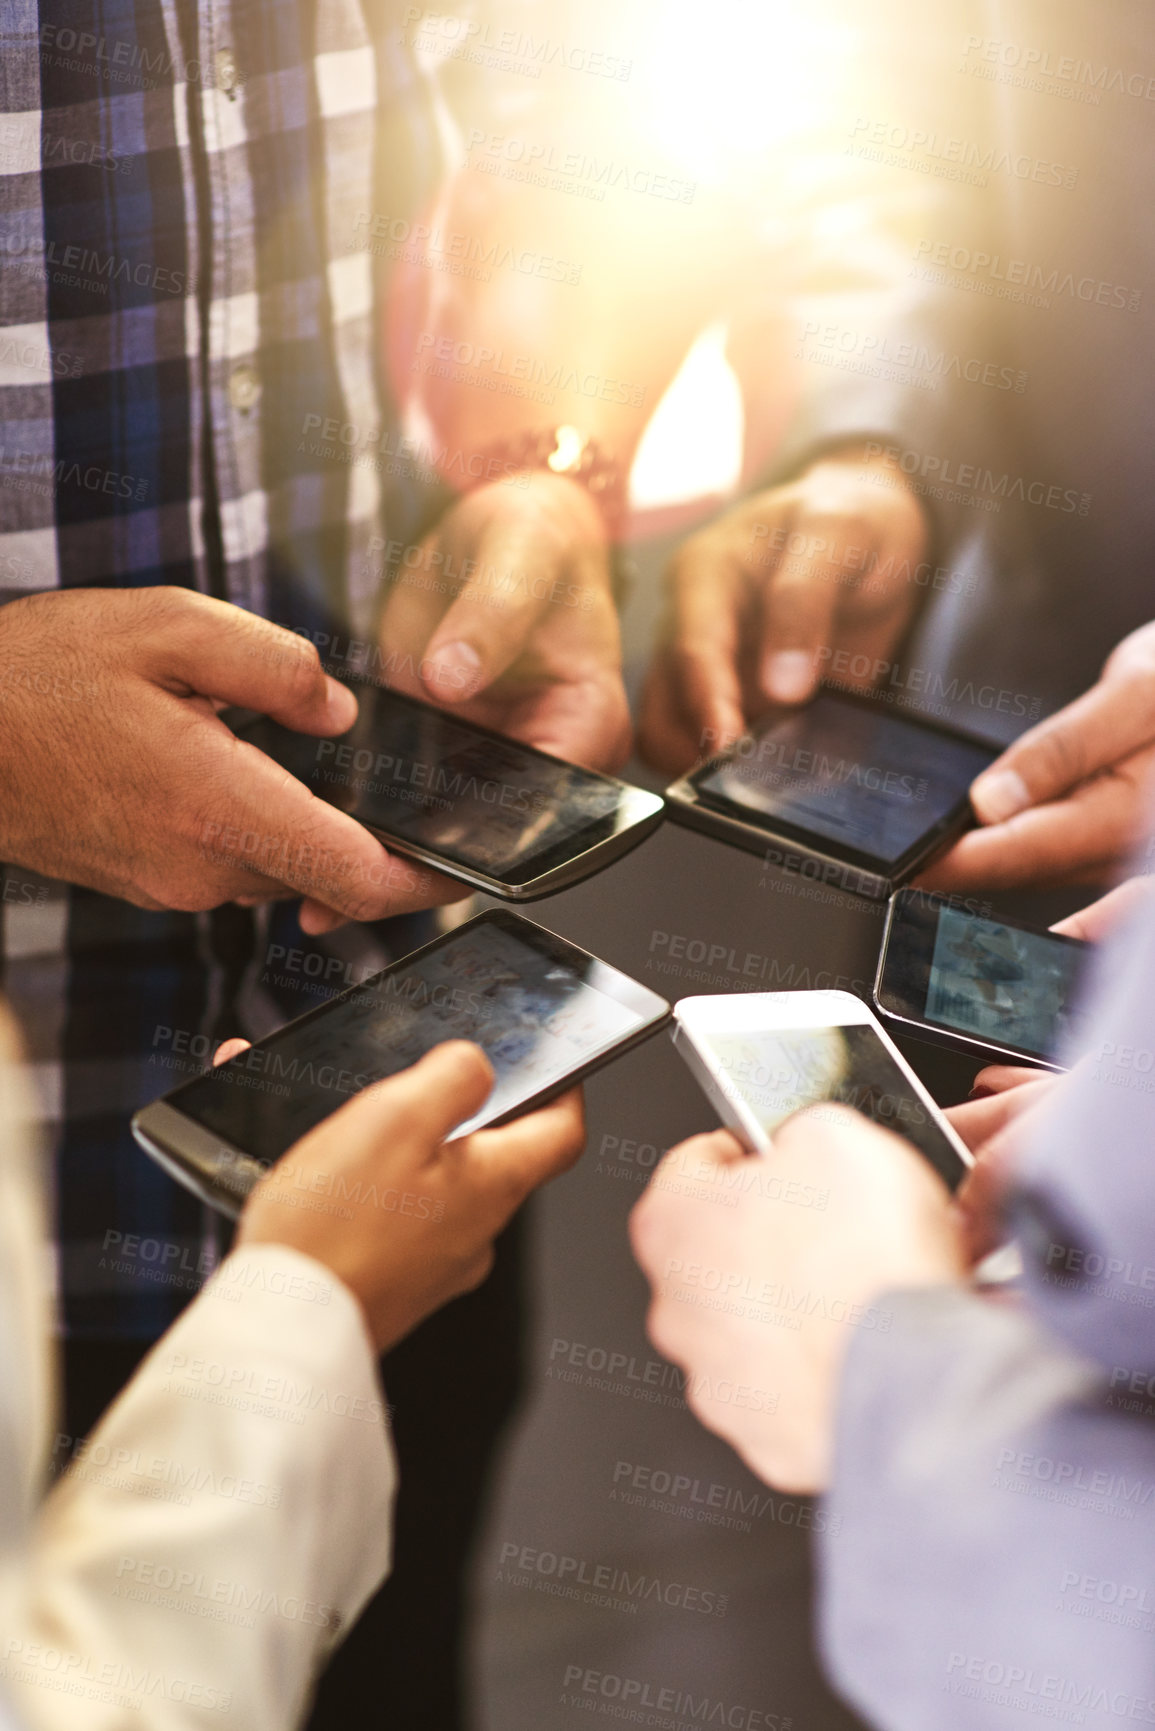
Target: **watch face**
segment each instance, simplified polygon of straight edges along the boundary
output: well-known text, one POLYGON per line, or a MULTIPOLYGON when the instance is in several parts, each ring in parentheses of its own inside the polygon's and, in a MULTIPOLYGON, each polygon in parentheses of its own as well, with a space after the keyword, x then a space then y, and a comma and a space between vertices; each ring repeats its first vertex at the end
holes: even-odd
POLYGON ((556 473, 572 476, 580 470, 583 458, 590 447, 590 440, 572 425, 562 425, 554 431, 555 448, 546 458, 547 468, 556 473))

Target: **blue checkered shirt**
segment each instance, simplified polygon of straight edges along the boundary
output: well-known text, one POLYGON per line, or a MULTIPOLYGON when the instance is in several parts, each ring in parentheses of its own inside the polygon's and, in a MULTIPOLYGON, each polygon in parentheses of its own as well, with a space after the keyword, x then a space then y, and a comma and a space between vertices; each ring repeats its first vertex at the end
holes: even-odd
MULTIPOLYGON (((374 261, 364 244, 365 213, 415 197, 436 163, 429 86, 405 40, 403 7, 370 0, 4 0, 0 35, 0 600, 58 587, 180 585, 211 593, 302 631, 366 627, 377 577, 369 539, 382 528, 382 466, 344 463, 308 432, 329 422, 379 428, 391 412, 377 383, 374 261), (382 119, 392 148, 389 202, 381 207, 382 119)), ((0 875, 6 990, 21 1020, 55 1157, 61 1287, 68 1331, 92 1337, 151 1337, 165 1326, 220 1253, 211 1219, 134 1148, 127 1124, 132 1111, 201 1065, 211 1036, 240 1031, 240 1003, 252 1033, 316 1004, 318 980, 341 986, 351 962, 317 962, 287 906, 254 916, 232 908, 201 916, 150 913, 10 867, 0 875)), ((364 956, 386 959, 372 933, 359 940, 364 956)))

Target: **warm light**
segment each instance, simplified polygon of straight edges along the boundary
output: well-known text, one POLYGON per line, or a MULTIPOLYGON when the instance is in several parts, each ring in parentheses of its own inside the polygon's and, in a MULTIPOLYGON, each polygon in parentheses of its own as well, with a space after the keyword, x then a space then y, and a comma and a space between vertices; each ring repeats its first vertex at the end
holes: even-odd
POLYGON ((741 477, 745 428, 741 390, 725 354, 726 327, 719 323, 704 331, 693 345, 672 382, 660 400, 640 442, 629 477, 629 502, 635 510, 651 509, 704 497, 728 494, 736 488, 741 477))
POLYGON ((848 102, 858 31, 846 22, 826 18, 812 0, 714 0, 705 8, 697 0, 663 0, 640 60, 641 129, 698 184, 733 186, 735 174, 772 170, 784 146, 840 123, 848 102))
POLYGON ((586 438, 576 427, 569 425, 562 425, 555 430, 556 448, 547 458, 548 467, 555 472, 566 474, 571 473, 577 468, 586 444, 586 438))

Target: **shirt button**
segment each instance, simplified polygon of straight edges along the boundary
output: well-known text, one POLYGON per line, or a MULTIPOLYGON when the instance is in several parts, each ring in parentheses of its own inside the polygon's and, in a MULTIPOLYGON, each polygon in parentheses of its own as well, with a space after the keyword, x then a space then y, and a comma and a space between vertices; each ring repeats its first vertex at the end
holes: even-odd
POLYGON ((249 413, 261 394, 261 385, 255 369, 248 365, 240 365, 231 373, 228 383, 228 395, 232 407, 242 413, 249 413))
POLYGON ((233 51, 228 48, 221 48, 215 56, 216 79, 217 85, 230 99, 234 99, 239 80, 236 60, 233 51))

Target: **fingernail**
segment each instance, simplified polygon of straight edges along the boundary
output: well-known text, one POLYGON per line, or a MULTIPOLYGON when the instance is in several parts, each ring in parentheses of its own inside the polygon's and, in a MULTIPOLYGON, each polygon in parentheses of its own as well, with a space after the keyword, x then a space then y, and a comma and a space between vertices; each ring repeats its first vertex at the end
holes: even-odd
POLYGON ((974 1101, 993 1096, 995 1090, 984 1084, 977 1084, 972 1087, 967 1096, 968 1100, 974 1101))
POLYGON ((326 676, 327 680, 327 702, 335 718, 346 728, 351 727, 356 719, 358 708, 356 696, 351 690, 330 676, 326 676))
POLYGON ((1032 805, 1031 795, 1020 775, 1012 769, 999 769, 981 774, 973 784, 970 794, 971 803, 981 822, 989 824, 1003 822, 1032 805))
POLYGON ((440 646, 424 665, 423 678, 428 685, 435 686, 446 696, 466 696, 479 684, 482 666, 481 657, 473 646, 463 640, 440 646))
POLYGON ((811 694, 815 683, 812 655, 804 651, 791 650, 771 652, 764 660, 762 682, 766 696, 778 702, 789 703, 801 702, 811 694))

